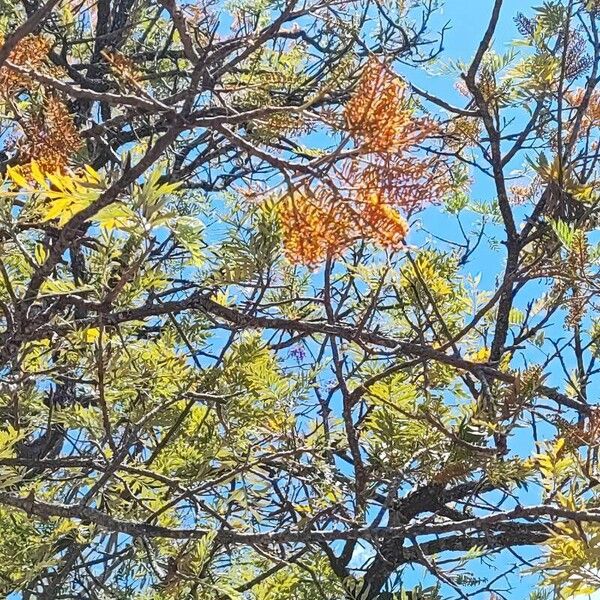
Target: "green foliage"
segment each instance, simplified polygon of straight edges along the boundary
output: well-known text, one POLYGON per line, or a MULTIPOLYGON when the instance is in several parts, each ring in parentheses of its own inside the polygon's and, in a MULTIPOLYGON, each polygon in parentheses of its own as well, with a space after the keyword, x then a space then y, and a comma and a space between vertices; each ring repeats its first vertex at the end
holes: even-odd
POLYGON ((121 0, 115 3, 60 4, 39 21, 32 7, 0 2, 0 28, 9 60, 0 65, 0 467, 0 593, 3 597, 162 600, 437 600, 454 597, 511 596, 531 581, 531 600, 572 597, 600 590, 598 460, 600 421, 597 413, 600 268, 598 138, 600 99, 596 84, 598 2, 546 1, 515 17, 519 38, 501 53, 491 29, 472 63, 441 55, 444 33, 434 33, 436 1, 206 0, 190 3, 121 0), (443 99, 413 86, 409 65, 442 75, 443 99), (299 249, 324 246, 322 263, 300 266, 289 251, 290 237, 299 249), (381 107, 378 96, 402 99, 381 107), (25 22, 32 36, 17 40, 25 22), (463 99, 453 97, 451 74, 463 99))

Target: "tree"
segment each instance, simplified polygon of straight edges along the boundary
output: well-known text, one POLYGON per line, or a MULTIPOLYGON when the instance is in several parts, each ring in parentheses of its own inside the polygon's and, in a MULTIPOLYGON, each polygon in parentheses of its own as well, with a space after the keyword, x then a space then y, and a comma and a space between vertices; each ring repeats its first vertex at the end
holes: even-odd
POLYGON ((189 5, 170 0, 4 2, 0 22, 1 171, 0 247, 0 591, 10 598, 250 599, 254 600, 510 598, 568 598, 600 589, 598 465, 600 421, 595 404, 600 343, 598 216, 600 5, 596 0, 549 0, 514 16, 515 42, 502 54, 492 42, 506 16, 502 0, 494 0, 483 37, 469 63, 448 62, 435 0, 197 0, 189 5), (443 99, 415 85, 415 69, 438 69, 444 60, 447 91, 443 99))

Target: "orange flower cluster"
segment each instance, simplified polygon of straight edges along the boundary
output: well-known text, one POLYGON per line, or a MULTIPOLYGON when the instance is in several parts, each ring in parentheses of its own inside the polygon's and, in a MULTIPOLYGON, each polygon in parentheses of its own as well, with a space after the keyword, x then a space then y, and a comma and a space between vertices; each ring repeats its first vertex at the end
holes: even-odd
POLYGON ((381 203, 375 196, 372 201, 368 202, 360 214, 361 233, 366 237, 370 239, 381 247, 392 249, 397 249, 401 247, 408 232, 408 222, 401 216, 397 210, 386 204, 381 203))
MULTIPOLYGON (((41 106, 36 101, 32 102, 27 114, 18 119, 22 134, 11 143, 19 150, 19 163, 24 164, 36 161, 42 171, 51 173, 64 170, 70 157, 81 147, 82 141, 66 106, 56 95, 47 93, 42 86, 31 78, 13 70, 8 66, 0 67, 0 98, 7 99, 25 90, 37 93, 31 98, 42 98, 41 106)), ((56 76, 58 71, 47 62, 50 47, 50 41, 42 36, 30 35, 20 40, 11 53, 8 59, 14 64, 56 76)))
MULTIPOLYGON (((600 126, 600 92, 594 91, 591 96, 589 103, 582 122, 582 129, 585 131, 592 127, 600 126)), ((583 104, 585 95, 585 90, 581 88, 565 95, 568 102, 573 108, 578 108, 583 104)))
POLYGON ((102 51, 102 55, 108 62, 115 77, 129 88, 139 89, 140 73, 137 68, 134 61, 121 53, 117 52, 102 51))
POLYGON ((512 196, 512 202, 516 205, 523 204, 531 198, 533 194, 533 186, 515 185, 510 188, 510 192, 512 196))
POLYGON ((364 69, 355 92, 350 100, 346 105, 344 113, 348 130, 362 149, 372 152, 398 152, 411 147, 429 137, 436 129, 435 123, 424 119, 416 119, 408 97, 405 84, 376 58, 371 58, 364 69))
POLYGON ((391 205, 401 208, 408 212, 412 212, 432 203, 438 202, 448 190, 449 184, 447 172, 440 163, 437 157, 426 158, 398 155, 391 155, 383 159, 376 157, 370 161, 363 163, 354 162, 349 169, 351 175, 344 179, 356 188, 356 200, 361 203, 372 202, 374 197, 378 198, 379 203, 391 205))
POLYGON ((293 262, 313 267, 329 257, 335 257, 359 239, 369 239, 383 248, 396 249, 401 247, 408 231, 408 223, 393 207, 383 204, 374 196, 363 207, 340 198, 333 200, 329 197, 319 197, 308 189, 291 195, 279 205, 279 216, 283 234, 285 255, 293 262))
POLYGON ((329 256, 337 253, 336 249, 345 247, 352 241, 348 238, 352 223, 342 203, 329 203, 318 197, 309 190, 303 190, 292 194, 281 202, 279 206, 279 216, 285 243, 284 247, 286 255, 291 261, 309 266, 314 266, 329 256))
POLYGON ((340 168, 330 175, 328 184, 318 183, 314 186, 308 185, 285 200, 279 209, 286 255, 292 262, 314 266, 327 257, 338 255, 359 239, 370 241, 383 248, 395 250, 401 248, 408 231, 408 225, 398 209, 410 212, 441 199, 451 186, 447 172, 437 157, 423 157, 412 152, 415 146, 437 132, 437 125, 428 119, 415 117, 402 82, 376 59, 371 59, 363 71, 356 91, 346 106, 344 114, 346 126, 356 145, 356 156, 345 160, 340 168))
POLYGON ((81 146, 82 142, 71 116, 65 104, 53 95, 48 95, 45 99, 42 108, 37 114, 33 114, 22 120, 21 125, 24 136, 17 141, 21 162, 28 163, 35 161, 43 172, 51 173, 64 171, 70 158, 81 146))
POLYGON ((600 446, 600 411, 596 408, 592 408, 587 418, 582 422, 577 424, 573 424, 561 417, 556 417, 556 423, 560 426, 561 435, 565 440, 570 448, 577 448, 583 446, 587 446, 592 448, 596 448, 600 446))
MULTIPOLYGON (((34 69, 38 69, 45 63, 50 47, 50 42, 45 38, 35 35, 30 35, 20 40, 12 51, 9 56, 9 61, 19 66, 28 67, 34 69)), ((34 83, 29 77, 16 72, 9 67, 3 66, 0 70, 0 96, 7 98, 24 89, 30 89, 34 83)), ((5 40, 0 36, 0 47, 5 40)))

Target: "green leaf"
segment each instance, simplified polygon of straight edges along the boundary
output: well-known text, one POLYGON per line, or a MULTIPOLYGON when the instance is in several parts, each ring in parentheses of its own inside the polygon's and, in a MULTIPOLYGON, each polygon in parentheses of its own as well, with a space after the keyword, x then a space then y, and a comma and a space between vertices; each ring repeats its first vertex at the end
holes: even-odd
POLYGON ((551 225, 553 230, 557 236, 559 240, 564 247, 568 249, 571 247, 574 237, 575 233, 575 229, 571 226, 563 221, 559 219, 558 220, 548 219, 551 225))

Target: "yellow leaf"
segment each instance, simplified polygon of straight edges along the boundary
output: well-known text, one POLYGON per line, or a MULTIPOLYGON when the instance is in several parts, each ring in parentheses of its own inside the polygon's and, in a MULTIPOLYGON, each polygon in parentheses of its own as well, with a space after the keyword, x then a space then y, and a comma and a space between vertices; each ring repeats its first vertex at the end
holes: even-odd
POLYGON ((157 195, 164 195, 169 194, 177 190, 181 186, 183 182, 176 182, 174 183, 167 183, 162 185, 158 187, 156 191, 157 195))
POLYGON ((55 200, 50 204, 49 209, 43 217, 43 221, 47 221, 52 220, 58 217, 63 216, 68 212, 69 216, 71 213, 70 209, 73 204, 73 199, 67 196, 62 197, 62 198, 55 200))
POLYGON ((477 351, 471 354, 469 358, 472 362, 479 363, 485 363, 489 360, 490 354, 490 349, 483 347, 477 351))
POLYGON ((46 187, 46 178, 42 173, 36 161, 32 161, 30 165, 30 170, 33 177, 36 182, 42 187, 46 187))
POLYGON ((83 336, 85 342, 91 344, 97 341, 100 335, 100 330, 97 328, 88 328, 82 332, 83 336))
POLYGON ((102 178, 100 174, 90 166, 89 165, 85 165, 85 170, 89 177, 91 181, 95 182, 96 183, 100 183, 102 182, 102 178))
POLYGON ((12 182, 16 184, 19 187, 23 189, 30 190, 29 185, 26 179, 22 175, 18 169, 8 166, 7 169, 7 173, 12 182))
POLYGON ((123 228, 130 226, 132 221, 132 213, 127 207, 121 204, 114 204, 103 209, 96 215, 95 220, 100 226, 108 230, 123 228))
POLYGON ((37 244, 35 247, 34 252, 34 256, 38 265, 41 265, 46 261, 47 257, 47 252, 45 248, 42 244, 37 244))
POLYGON ((226 292, 220 291, 218 292, 212 296, 212 300, 219 304, 223 306, 227 306, 229 302, 228 296, 226 292))

